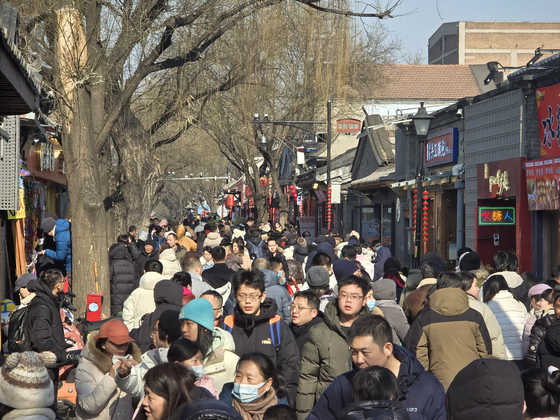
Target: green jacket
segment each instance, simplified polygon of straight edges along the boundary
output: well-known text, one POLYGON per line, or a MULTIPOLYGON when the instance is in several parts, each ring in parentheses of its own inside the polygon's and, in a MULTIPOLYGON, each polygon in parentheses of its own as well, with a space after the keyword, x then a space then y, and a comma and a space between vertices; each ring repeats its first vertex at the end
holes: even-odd
MULTIPOLYGON (((301 370, 296 403, 296 408, 298 419, 305 419, 322 394, 336 377, 352 369, 352 361, 347 338, 340 325, 339 312, 336 299, 328 303, 324 311, 325 318, 323 323, 318 324, 310 329, 307 340, 303 347, 301 361, 301 370)), ((364 307, 359 315, 369 314, 368 308, 364 307)))

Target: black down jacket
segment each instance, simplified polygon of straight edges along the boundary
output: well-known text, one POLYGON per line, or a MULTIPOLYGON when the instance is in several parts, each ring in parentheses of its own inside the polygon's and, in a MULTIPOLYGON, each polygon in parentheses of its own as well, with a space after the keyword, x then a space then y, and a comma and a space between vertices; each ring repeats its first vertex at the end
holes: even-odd
POLYGON ((341 411, 337 416, 337 420, 367 420, 371 419, 382 420, 411 420, 406 410, 399 401, 385 401, 381 400, 379 401, 361 401, 352 403, 341 411))
MULTIPOLYGON (((557 319, 552 322, 548 328, 540 345, 537 351, 536 368, 548 369, 549 366, 560 366, 560 320, 557 319)), ((554 320, 554 315, 550 315, 544 318, 552 317, 550 318, 554 320)))
POLYGON ((124 243, 116 243, 111 246, 109 250, 110 274, 111 300, 111 316, 117 316, 123 309, 123 303, 128 297, 138 286, 135 276, 134 264, 127 258, 128 253, 127 248, 124 243))
POLYGON ((60 311, 60 298, 54 295, 50 289, 43 283, 39 281, 31 280, 28 285, 28 290, 36 295, 28 306, 28 329, 30 342, 32 351, 38 352, 51 351, 57 356, 57 364, 66 361, 66 345, 60 311))
POLYGON ((530 340, 529 345, 527 352, 525 356, 525 369, 531 369, 537 367, 537 358, 540 347, 543 339, 549 327, 557 320, 556 315, 552 314, 543 317, 536 320, 534 325, 533 325, 529 339, 530 340))

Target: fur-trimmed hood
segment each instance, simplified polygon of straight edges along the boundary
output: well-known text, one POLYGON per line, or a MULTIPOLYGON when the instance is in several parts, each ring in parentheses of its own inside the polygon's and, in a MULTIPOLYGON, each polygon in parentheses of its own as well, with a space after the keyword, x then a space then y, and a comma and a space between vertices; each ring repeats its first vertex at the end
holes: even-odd
MULTIPOLYGON (((90 337, 92 337, 87 343, 85 348, 81 351, 81 357, 86 360, 92 363, 104 374, 108 373, 112 366, 112 355, 109 355, 97 349, 96 345, 96 341, 93 337, 98 336, 99 330, 91 333, 90 337)), ((132 341, 132 349, 131 354, 136 362, 141 363, 142 361, 142 354, 140 349, 136 343, 132 341)))

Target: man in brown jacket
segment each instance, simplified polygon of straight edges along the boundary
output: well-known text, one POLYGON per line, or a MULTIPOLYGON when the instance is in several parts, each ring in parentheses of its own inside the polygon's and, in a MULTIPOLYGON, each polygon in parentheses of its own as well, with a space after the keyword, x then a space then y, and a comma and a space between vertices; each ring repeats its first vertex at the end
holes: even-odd
POLYGON ((461 280, 459 274, 446 272, 439 275, 437 282, 437 289, 429 297, 429 305, 419 312, 405 339, 405 346, 414 353, 424 368, 434 375, 442 384, 446 391, 458 372, 474 360, 492 356, 492 342, 482 316, 479 312, 469 307, 468 296, 461 288, 461 280))
POLYGON ((441 265, 435 261, 428 262, 425 262, 420 268, 422 277, 422 281, 418 285, 418 287, 405 298, 402 307, 409 324, 412 324, 418 313, 424 306, 423 304, 425 300, 431 285, 436 284, 438 276, 442 271, 441 265))

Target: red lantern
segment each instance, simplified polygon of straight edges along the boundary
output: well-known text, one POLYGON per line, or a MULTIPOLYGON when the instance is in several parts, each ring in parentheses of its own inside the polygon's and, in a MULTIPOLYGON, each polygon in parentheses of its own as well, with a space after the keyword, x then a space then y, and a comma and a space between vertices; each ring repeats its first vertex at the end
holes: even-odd
POLYGON ((268 184, 268 178, 266 177, 261 177, 260 179, 260 183, 261 187, 265 188, 268 184))
POLYGON ((225 202, 225 206, 231 208, 235 206, 235 197, 232 195, 228 195, 226 198, 225 202))

